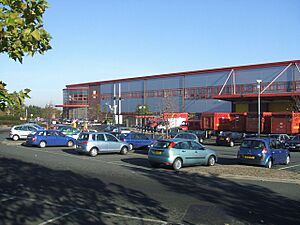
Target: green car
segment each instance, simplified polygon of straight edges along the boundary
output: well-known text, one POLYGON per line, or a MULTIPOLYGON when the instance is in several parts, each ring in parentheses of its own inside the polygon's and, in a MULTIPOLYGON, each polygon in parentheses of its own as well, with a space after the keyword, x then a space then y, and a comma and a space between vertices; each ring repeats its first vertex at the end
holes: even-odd
POLYGON ((197 142, 193 140, 181 139, 173 139, 169 140, 159 140, 152 146, 148 152, 148 161, 152 167, 157 167, 161 165, 172 166, 174 170, 179 170, 182 166, 195 165, 206 165, 211 166, 215 165, 217 159, 217 155, 215 151, 208 149, 204 146, 197 142))
POLYGON ((64 134, 73 138, 76 139, 79 137, 80 132, 81 131, 77 129, 72 127, 66 126, 61 126, 63 127, 59 127, 58 130, 64 134))

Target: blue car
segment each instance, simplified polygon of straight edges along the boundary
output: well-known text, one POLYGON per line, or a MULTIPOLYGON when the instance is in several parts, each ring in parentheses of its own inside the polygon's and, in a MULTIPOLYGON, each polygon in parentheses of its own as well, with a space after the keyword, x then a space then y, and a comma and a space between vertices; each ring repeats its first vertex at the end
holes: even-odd
POLYGON ((276 164, 286 164, 286 165, 290 163, 290 152, 286 149, 284 149, 281 142, 275 139, 271 138, 247 138, 242 142, 239 150, 237 156, 240 163, 250 164, 257 165, 265 166, 266 168, 270 168, 276 164))
POLYGON ((153 145, 155 142, 155 140, 148 138, 145 134, 139 133, 135 133, 131 132, 133 133, 121 134, 119 137, 119 139, 129 144, 129 146, 130 150, 134 149, 138 149, 143 148, 149 149, 151 145, 153 145))
POLYGON ((47 146, 65 146, 72 147, 76 142, 77 141, 73 138, 65 135, 59 131, 55 130, 39 130, 33 134, 31 134, 27 136, 26 145, 37 146, 43 148, 47 146))

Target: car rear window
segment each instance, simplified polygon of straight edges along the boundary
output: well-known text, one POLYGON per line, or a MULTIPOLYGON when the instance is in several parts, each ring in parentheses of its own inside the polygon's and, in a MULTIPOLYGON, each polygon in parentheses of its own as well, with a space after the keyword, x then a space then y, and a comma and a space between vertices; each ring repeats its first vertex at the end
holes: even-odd
POLYGON ((78 140, 81 140, 79 141, 83 140, 84 141, 89 139, 89 134, 83 133, 81 133, 78 138, 78 140))
POLYGON ((159 141, 155 143, 153 147, 158 148, 168 148, 171 142, 167 141, 159 141))
POLYGON ((246 148, 250 148, 261 149, 266 147, 264 142, 263 141, 255 140, 246 140, 242 142, 241 147, 246 148))

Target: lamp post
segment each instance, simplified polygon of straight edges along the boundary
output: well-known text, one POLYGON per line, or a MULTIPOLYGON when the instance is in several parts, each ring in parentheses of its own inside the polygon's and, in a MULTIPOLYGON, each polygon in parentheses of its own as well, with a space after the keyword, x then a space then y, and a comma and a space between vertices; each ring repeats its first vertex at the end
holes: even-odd
POLYGON ((260 137, 261 129, 261 107, 260 98, 261 86, 262 80, 256 80, 257 84, 258 94, 258 137, 260 137))

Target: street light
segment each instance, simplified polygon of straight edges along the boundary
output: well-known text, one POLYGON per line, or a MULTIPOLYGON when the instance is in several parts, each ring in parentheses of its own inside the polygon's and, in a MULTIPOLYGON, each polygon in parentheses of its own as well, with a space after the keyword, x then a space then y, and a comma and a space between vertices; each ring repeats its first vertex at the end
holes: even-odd
POLYGON ((258 92, 258 137, 260 137, 261 129, 261 107, 260 98, 261 86, 262 80, 256 80, 257 84, 258 92))

